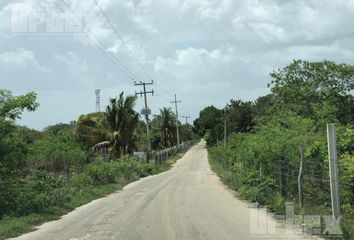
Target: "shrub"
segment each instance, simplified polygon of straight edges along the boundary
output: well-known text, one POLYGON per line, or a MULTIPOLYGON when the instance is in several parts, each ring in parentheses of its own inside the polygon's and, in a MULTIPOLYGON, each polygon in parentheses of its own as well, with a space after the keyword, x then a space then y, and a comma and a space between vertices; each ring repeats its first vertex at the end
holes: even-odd
POLYGON ((95 163, 90 164, 86 167, 86 171, 87 175, 91 178, 93 186, 94 185, 100 185, 115 182, 116 178, 115 172, 113 168, 114 168, 114 163, 112 162, 105 162, 107 163, 102 163, 99 165, 95 163))

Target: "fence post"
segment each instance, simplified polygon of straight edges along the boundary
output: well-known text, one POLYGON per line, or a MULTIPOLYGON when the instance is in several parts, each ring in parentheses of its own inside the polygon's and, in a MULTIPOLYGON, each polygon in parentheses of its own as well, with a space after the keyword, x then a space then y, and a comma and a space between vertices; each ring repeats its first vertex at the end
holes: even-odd
POLYGON ((303 174, 303 170, 304 152, 304 145, 300 145, 299 150, 300 148, 300 156, 301 156, 299 172, 298 179, 298 190, 299 206, 302 211, 303 205, 303 191, 302 184, 303 174))
POLYGON ((338 173, 337 158, 336 137, 336 129, 335 124, 327 124, 327 131, 328 151, 329 161, 330 181, 331 197, 332 209, 332 213, 334 220, 339 220, 340 218, 340 199, 339 192, 338 173))

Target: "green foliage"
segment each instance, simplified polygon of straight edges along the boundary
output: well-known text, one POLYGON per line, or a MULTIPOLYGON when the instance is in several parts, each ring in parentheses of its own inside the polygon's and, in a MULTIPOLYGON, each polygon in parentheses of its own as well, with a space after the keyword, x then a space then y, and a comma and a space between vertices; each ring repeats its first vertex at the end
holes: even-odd
POLYGON ((257 116, 258 118, 262 116, 268 116, 272 108, 275 104, 276 103, 276 99, 274 95, 272 94, 268 94, 268 95, 257 98, 254 102, 254 109, 253 107, 254 116, 257 116))
POLYGON ((40 140, 43 136, 43 132, 38 131, 24 126, 16 126, 16 128, 14 134, 15 135, 17 139, 22 139, 23 142, 27 145, 33 144, 36 140, 40 140))
POLYGON ((167 148, 173 146, 177 144, 176 123, 176 119, 175 115, 170 108, 162 108, 159 115, 155 115, 152 121, 151 122, 151 127, 153 138, 153 148, 158 149, 167 148))
POLYGON ((62 189, 65 183, 64 179, 56 177, 44 171, 36 171, 25 181, 17 179, 9 179, 2 182, 0 189, 1 194, 0 197, 0 216, 12 214, 18 216, 24 215, 35 212, 39 213, 45 211, 50 205, 54 205, 62 201, 62 189))
POLYGON ((26 109, 33 112, 38 105, 36 101, 36 97, 35 93, 29 93, 25 95, 19 96, 12 96, 10 91, 0 89, 0 180, 8 177, 13 175, 14 172, 17 172, 23 168, 25 164, 25 156, 27 151, 27 147, 25 141, 21 138, 19 138, 19 132, 16 132, 16 128, 13 122, 13 120, 20 118, 22 111, 26 109))
POLYGON ((132 181, 142 177, 150 175, 154 173, 154 167, 152 164, 144 163, 140 163, 135 160, 137 159, 127 157, 123 157, 117 161, 103 162, 98 164, 94 163, 87 165, 85 172, 90 177, 92 185, 99 185, 113 183, 119 181, 132 181))
POLYGON ((346 64, 337 64, 331 61, 312 62, 297 60, 284 68, 271 73, 272 80, 270 85, 273 94, 278 98, 278 102, 281 106, 291 110, 302 116, 311 118, 321 123, 330 122, 337 120, 344 124, 353 122, 353 111, 348 111, 348 108, 354 110, 354 98, 350 93, 354 88, 354 67, 346 64), (347 102, 347 106, 342 104, 347 102))
POLYGON ((208 133, 207 140, 206 138, 208 146, 209 145, 215 145, 223 132, 223 129, 222 110, 216 108, 216 107, 212 106, 209 106, 205 108, 199 113, 199 118, 197 118, 194 122, 194 129, 193 129, 195 133, 202 137, 208 133))
POLYGON ((80 141, 85 147, 87 150, 96 144, 103 141, 109 140, 111 136, 110 130, 107 122, 105 113, 90 113, 85 115, 81 115, 75 125, 75 132, 78 137, 80 141))
MULTIPOLYGON (((77 123, 64 124, 60 123, 46 128, 41 132, 25 127, 16 126, 14 120, 18 119, 23 110, 33 111, 38 105, 35 101, 36 94, 32 93, 23 96, 13 97, 9 91, 0 90, 0 239, 28 230, 33 225, 62 214, 82 204, 116 190, 131 181, 162 171, 167 170, 174 161, 170 159, 159 165, 144 162, 127 156, 114 161, 106 162, 102 156, 93 156, 93 162, 88 164, 86 150, 93 145, 110 137, 112 130, 118 131, 118 142, 117 147, 124 153, 130 153, 136 148, 137 138, 145 135, 146 124, 139 120, 139 115, 133 110, 136 98, 132 96, 123 97, 123 93, 116 99, 112 99, 106 113, 94 113, 80 116, 77 123)), ((146 137, 139 140, 145 143, 146 137)), ((160 130, 167 125, 159 126, 160 130)), ((173 129, 168 133, 172 134, 173 129)))
POLYGON ((224 113, 227 123, 227 128, 228 132, 248 132, 252 130, 255 124, 254 121, 254 104, 251 102, 246 101, 246 102, 239 100, 235 100, 231 99, 230 101, 224 109, 224 113))
POLYGON ((43 131, 43 134, 49 134, 53 135, 57 134, 61 132, 68 132, 73 133, 75 125, 75 123, 73 122, 69 124, 64 123, 60 123, 46 127, 43 131))
POLYGON ((117 143, 115 144, 116 148, 116 158, 120 157, 121 149, 123 155, 128 154, 132 154, 137 147, 137 137, 134 133, 139 123, 139 114, 134 111, 135 106, 137 98, 136 96, 130 96, 124 97, 124 92, 122 92, 115 98, 110 99, 110 104, 106 110, 106 117, 109 126, 111 130, 119 134, 119 144, 117 143))
POLYGON ((46 216, 41 215, 43 214, 31 214, 26 216, 18 217, 5 217, 1 219, 0 220, 0 239, 6 239, 10 237, 14 237, 31 229, 33 225, 34 226, 38 225, 44 221, 45 220, 49 220, 51 219, 46 216))
POLYGON ((12 96, 11 92, 3 89, 0 89, 0 120, 4 120, 8 119, 13 120, 20 118, 21 113, 26 109, 26 110, 30 111, 34 111, 39 105, 36 101, 36 95, 33 91, 25 95, 17 96, 12 96))
POLYGON ((34 171, 29 174, 26 179, 10 179, 4 182, 0 186, 0 226, 0 240, 6 237, 15 236, 31 229, 33 225, 37 225, 44 221, 52 219, 96 198, 104 196, 121 188, 126 184, 139 178, 167 170, 175 161, 178 157, 174 156, 162 165, 156 165, 151 163, 141 162, 134 158, 124 157, 117 161, 103 162, 95 162, 84 166, 83 169, 78 168, 70 173, 69 181, 66 181, 62 176, 51 174, 45 171, 34 171))
POLYGON ((180 125, 180 137, 181 141, 186 141, 193 140, 201 138, 193 132, 193 126, 189 124, 182 124, 184 125, 180 125))
POLYGON ((44 136, 43 139, 37 141, 32 145, 30 147, 30 153, 29 158, 34 166, 39 167, 45 167, 49 171, 59 173, 64 171, 68 171, 69 166, 79 166, 84 162, 84 158, 85 154, 81 148, 80 144, 76 137, 73 133, 69 132, 62 131, 54 135, 50 134, 44 136))
POLYGON ((227 131, 228 133, 237 132, 249 132, 254 129, 255 123, 255 105, 251 102, 246 102, 239 100, 235 100, 231 99, 227 106, 222 110, 218 109, 213 106, 205 107, 200 113, 198 118, 194 122, 194 132, 205 139, 207 142, 208 146, 212 146, 218 143, 219 139, 223 139, 224 133, 224 121, 226 121, 227 131))
MULTIPOLYGON (((213 169, 220 175, 223 181, 243 197, 263 204, 276 213, 282 214, 285 209, 285 201, 291 201, 295 203, 298 210, 298 179, 300 160, 300 145, 305 147, 302 178, 303 198, 303 205, 302 214, 331 214, 331 206, 326 131, 326 123, 336 122, 337 130, 337 145, 339 157, 340 194, 343 219, 341 224, 345 239, 351 239, 353 231, 350 219, 354 218, 354 162, 353 158, 354 146, 354 99, 352 93, 354 86, 354 67, 329 61, 317 62, 310 62, 298 60, 283 69, 275 71, 271 74, 271 94, 259 98, 254 102, 253 107, 245 107, 248 116, 254 115, 246 121, 243 120, 242 110, 236 108, 246 104, 240 101, 232 104, 235 110, 232 122, 235 127, 228 129, 230 136, 226 147, 220 145, 209 148, 209 159, 213 169), (242 126, 243 122, 255 124, 251 132, 243 131, 238 126, 242 126)), ((208 128, 204 133, 210 136, 212 132, 208 128)))

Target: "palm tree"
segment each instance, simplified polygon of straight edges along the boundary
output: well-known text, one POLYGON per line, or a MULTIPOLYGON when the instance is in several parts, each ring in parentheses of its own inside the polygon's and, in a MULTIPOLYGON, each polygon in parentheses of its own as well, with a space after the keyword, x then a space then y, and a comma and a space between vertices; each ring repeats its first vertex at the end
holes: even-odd
POLYGON ((116 158, 119 158, 121 154, 129 154, 133 153, 136 143, 136 138, 134 135, 134 131, 138 125, 139 119, 139 114, 134 111, 134 109, 137 97, 135 96, 128 96, 124 98, 124 92, 121 92, 117 98, 110 99, 110 104, 106 110, 106 118, 109 126, 112 131, 116 133, 113 140, 116 150, 116 158))
POLYGON ((156 116, 156 119, 160 133, 161 141, 160 145, 165 148, 167 147, 171 147, 176 140, 176 138, 175 115, 170 108, 165 108, 165 107, 161 109, 160 110, 160 115, 156 116))

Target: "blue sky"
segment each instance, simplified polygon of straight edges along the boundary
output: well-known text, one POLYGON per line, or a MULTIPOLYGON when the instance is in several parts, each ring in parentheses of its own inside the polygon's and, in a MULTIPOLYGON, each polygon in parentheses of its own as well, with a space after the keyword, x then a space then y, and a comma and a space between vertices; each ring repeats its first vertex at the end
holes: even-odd
MULTIPOLYGON (((41 129, 48 125, 75 120, 82 114, 95 111, 95 89, 101 89, 102 109, 108 104, 108 99, 123 91, 127 94, 133 94, 141 88, 134 87, 132 77, 137 81, 149 81, 153 79, 156 84, 152 86, 156 94, 148 100, 154 115, 162 107, 174 107, 170 103, 175 93, 182 101, 179 110, 180 115, 190 115, 194 120, 202 108, 212 104, 221 108, 231 99, 253 100, 269 92, 267 85, 270 71, 286 66, 294 59, 302 59, 316 61, 327 59, 354 65, 354 0, 309 0, 305 1, 251 0, 96 0, 116 29, 117 33, 111 27, 93 0, 46 0, 8 1, 0 2, 0 86, 10 90, 15 94, 22 94, 31 91, 37 92, 41 106, 34 113, 25 113, 19 123, 37 129, 41 129), (19 9, 35 19, 36 27, 33 32, 19 31, 19 9), (123 70, 119 67, 119 63, 114 64, 98 48, 97 38, 103 44, 105 53, 124 65, 123 70), (79 29, 83 23, 87 24, 91 32, 84 34, 79 29), (71 27, 71 32, 62 31, 60 26, 71 27), (57 22, 55 35, 51 28, 55 19, 57 22), (74 16, 66 4, 74 11, 74 16)), ((137 111, 143 107, 143 99, 138 99, 137 111)))

